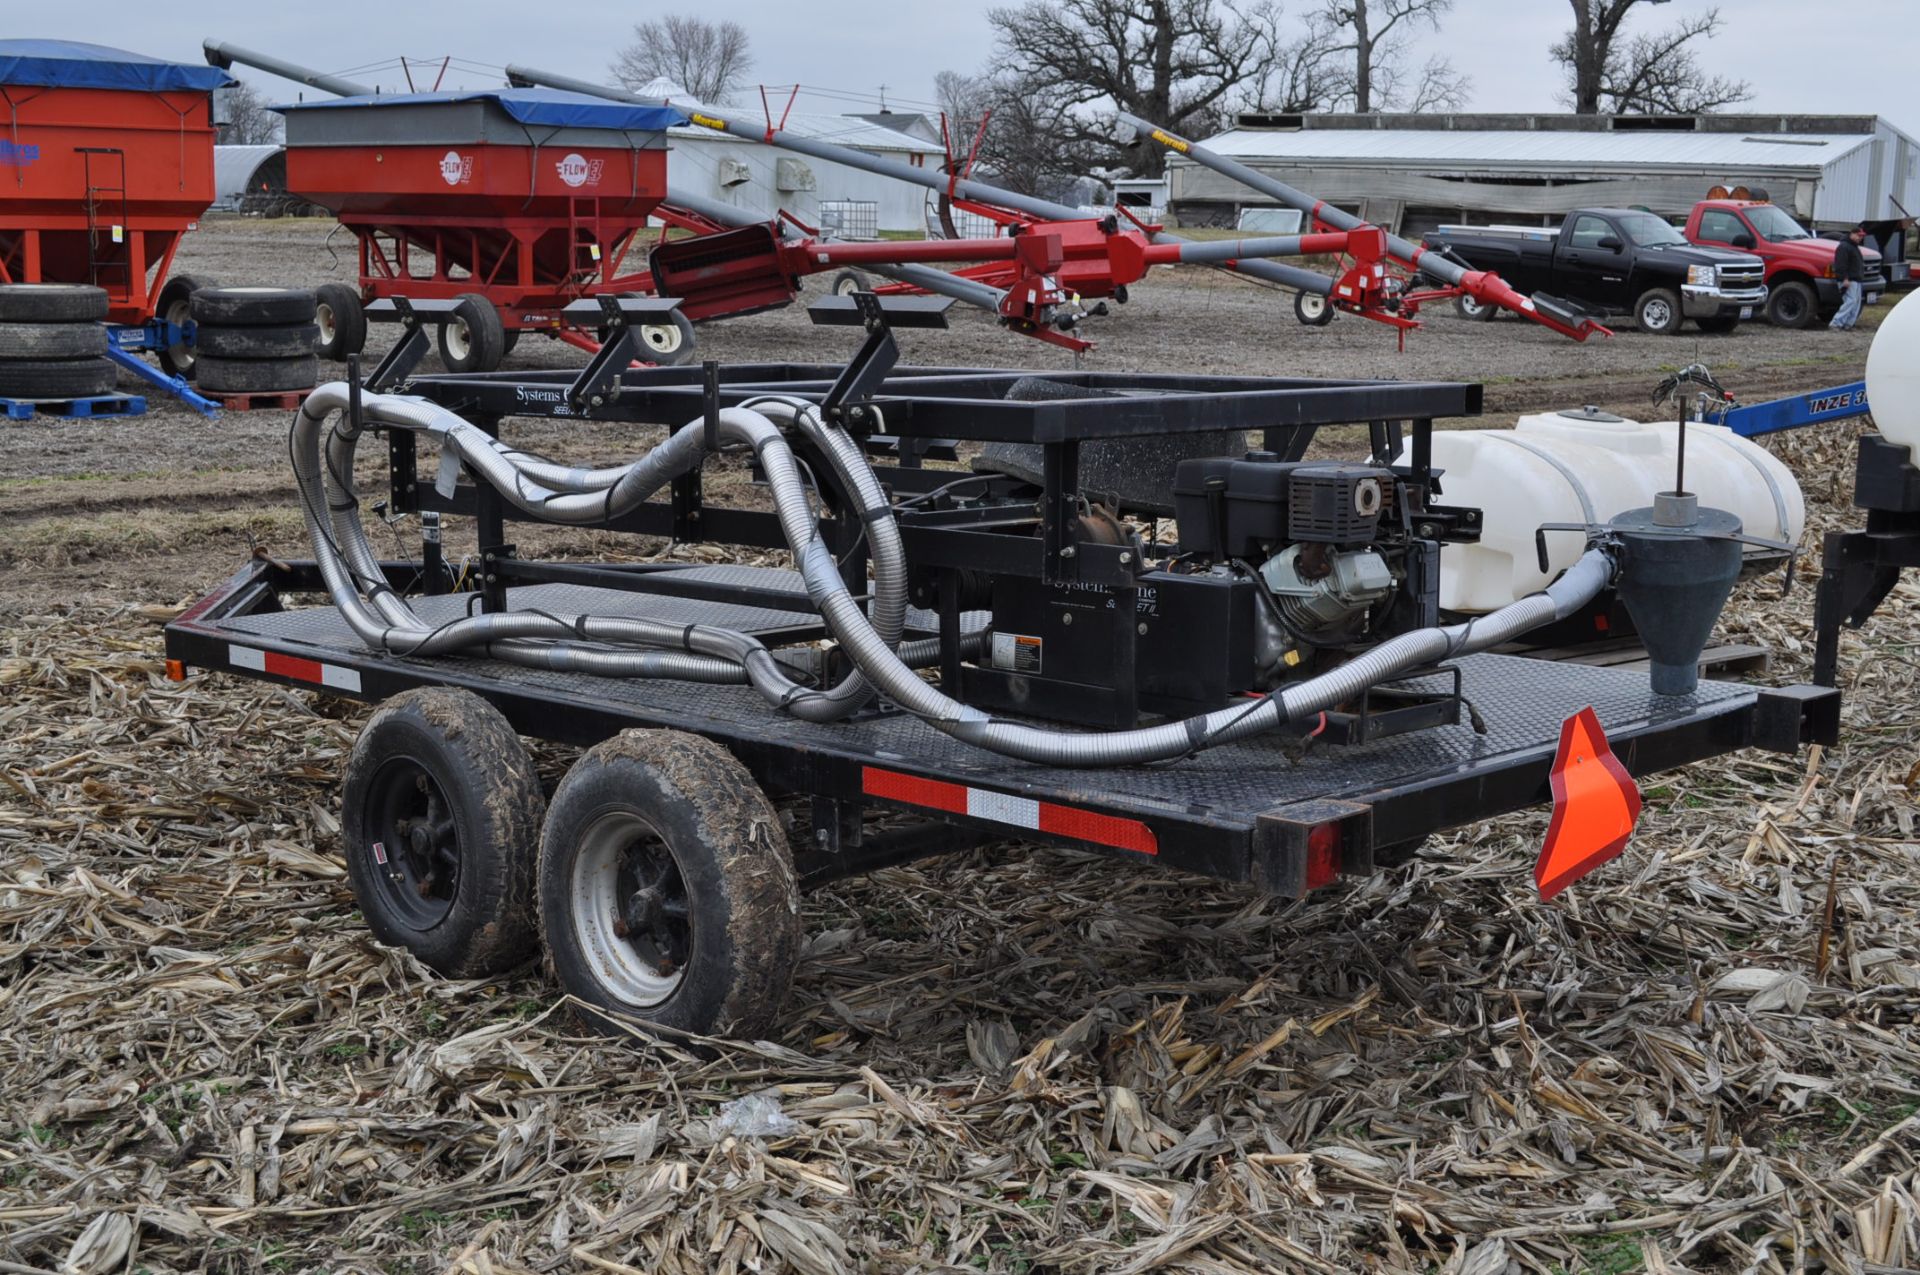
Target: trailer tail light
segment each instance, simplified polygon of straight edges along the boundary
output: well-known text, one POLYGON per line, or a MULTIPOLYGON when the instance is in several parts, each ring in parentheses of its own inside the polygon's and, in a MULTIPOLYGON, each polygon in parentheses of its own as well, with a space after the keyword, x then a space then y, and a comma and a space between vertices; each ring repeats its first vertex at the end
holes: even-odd
POLYGON ((1295 898, 1332 883, 1340 874, 1369 871, 1372 866, 1372 808, 1366 804, 1328 799, 1298 802, 1260 816, 1253 829, 1250 874, 1255 883, 1272 894, 1295 898))
POLYGON ((183 661, 176 659, 166 659, 165 664, 165 675, 169 681, 182 682, 186 679, 186 667, 183 661))
POLYGON ((1331 883, 1339 873, 1341 865, 1341 829, 1338 822, 1326 822, 1314 826, 1308 834, 1305 874, 1305 886, 1309 891, 1331 883))

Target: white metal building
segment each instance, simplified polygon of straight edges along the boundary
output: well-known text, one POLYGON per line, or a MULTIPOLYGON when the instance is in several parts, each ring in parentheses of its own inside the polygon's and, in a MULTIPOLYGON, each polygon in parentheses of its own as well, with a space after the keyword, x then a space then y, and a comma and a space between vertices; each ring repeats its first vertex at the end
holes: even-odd
MULTIPOLYGON (((668 178, 672 187, 737 207, 760 218, 772 219, 782 208, 812 226, 824 220, 834 221, 848 215, 835 204, 874 205, 851 210, 879 231, 924 232, 927 191, 916 186, 696 126, 669 129, 668 178)), ((795 111, 787 115, 783 127, 797 137, 831 142, 937 171, 945 155, 939 145, 868 121, 859 116, 795 111)), ((670 81, 657 80, 635 91, 642 97, 667 100, 683 110, 709 113, 729 119, 763 120, 766 112, 757 101, 748 106, 716 107, 699 104, 670 81)), ((774 123, 780 123, 783 102, 773 102, 774 123)))
MULTIPOLYGON (((1667 216, 1682 216, 1715 185, 1758 187, 1798 218, 1824 227, 1901 218, 1900 207, 1920 211, 1920 141, 1877 116, 1786 116, 1718 115, 1654 117, 1464 115, 1242 115, 1237 128, 1205 140, 1205 146, 1413 238, 1441 223, 1552 221, 1579 206, 1643 206, 1667 216)), ((1240 209, 1271 201, 1176 154, 1167 165, 1171 204, 1184 225, 1232 224, 1240 209)))
POLYGON ((285 147, 277 144, 218 145, 214 148, 215 198, 211 207, 218 210, 240 210, 245 202, 263 197, 286 198, 285 147))

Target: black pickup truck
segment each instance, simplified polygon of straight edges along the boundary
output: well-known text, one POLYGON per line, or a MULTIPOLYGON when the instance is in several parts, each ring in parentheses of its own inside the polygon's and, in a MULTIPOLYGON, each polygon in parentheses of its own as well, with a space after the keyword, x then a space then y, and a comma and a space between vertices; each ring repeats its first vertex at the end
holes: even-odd
MULTIPOLYGON (((1521 292, 1548 294, 1601 314, 1629 314, 1644 332, 1674 334, 1689 317, 1707 332, 1727 332, 1766 304, 1765 265, 1759 257, 1738 251, 1695 247, 1660 216, 1639 210, 1598 208, 1571 211, 1560 228, 1442 226, 1424 240, 1429 250, 1444 251, 1473 269, 1494 271, 1521 292)), ((1463 296, 1455 304, 1462 317, 1491 319, 1495 309, 1463 296)))

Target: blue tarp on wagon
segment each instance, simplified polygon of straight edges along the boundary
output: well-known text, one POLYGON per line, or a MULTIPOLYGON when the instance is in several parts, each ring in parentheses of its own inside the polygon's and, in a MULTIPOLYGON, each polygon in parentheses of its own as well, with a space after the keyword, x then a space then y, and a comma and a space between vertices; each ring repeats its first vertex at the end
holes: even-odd
POLYGON ((174 91, 211 91, 235 82, 228 72, 217 68, 164 61, 128 51, 76 41, 36 39, 0 39, 0 84, 157 92, 174 91))
POLYGON ((391 107, 482 101, 497 103, 508 116, 522 124, 569 128, 591 128, 630 131, 658 131, 687 124, 689 118, 677 108, 617 102, 559 90, 531 88, 401 94, 386 94, 331 98, 273 107, 281 112, 378 106, 391 107))

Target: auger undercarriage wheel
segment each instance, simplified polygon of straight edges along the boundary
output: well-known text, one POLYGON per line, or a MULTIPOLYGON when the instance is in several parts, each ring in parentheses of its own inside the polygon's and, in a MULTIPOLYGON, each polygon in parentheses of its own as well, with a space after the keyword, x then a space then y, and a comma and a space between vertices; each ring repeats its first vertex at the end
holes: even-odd
POLYGON ((1333 320, 1335 312, 1329 298, 1320 294, 1302 291, 1296 294, 1294 306, 1297 320, 1303 325, 1319 327, 1329 325, 1333 320))
POLYGON ((467 691, 424 687, 387 700, 364 727, 346 767, 341 832, 352 890, 370 929, 380 941, 409 948, 424 964, 453 977, 479 977, 510 968, 530 956, 537 947, 533 903, 537 839, 545 805, 531 759, 512 728, 495 708, 467 691))
POLYGON ((872 289, 872 285, 865 274, 855 269, 846 269, 835 275, 830 284, 830 293, 837 296, 845 296, 872 289))
POLYGON ((1461 317, 1473 321, 1487 321, 1493 319, 1498 312, 1498 307, 1483 302, 1469 295, 1463 294, 1455 298, 1456 313, 1461 317))
POLYGON ((694 357, 697 339, 693 323, 677 311, 673 311, 667 323, 638 325, 637 331, 644 356, 657 365, 674 366, 684 363, 694 357))
POLYGON ((800 949, 797 880, 778 815, 746 769, 720 745, 682 732, 633 729, 584 753, 563 779, 549 806, 539 857, 539 900, 542 938, 555 976, 580 1003, 584 1024, 606 1034, 621 1034, 618 1015, 692 1033, 749 1037, 765 1033, 778 1017, 800 949))

